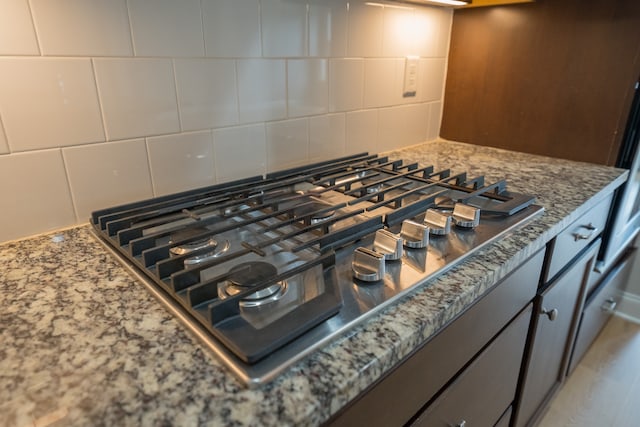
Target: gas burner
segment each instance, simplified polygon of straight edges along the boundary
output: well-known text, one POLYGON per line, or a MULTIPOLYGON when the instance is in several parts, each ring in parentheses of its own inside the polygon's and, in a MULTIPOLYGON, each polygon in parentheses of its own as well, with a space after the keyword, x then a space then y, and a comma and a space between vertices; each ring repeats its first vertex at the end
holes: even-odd
MULTIPOLYGON (((230 244, 228 240, 225 240, 224 244, 220 245, 211 235, 204 238, 176 246, 170 248, 169 252, 174 256, 185 255, 207 248, 211 248, 211 251, 195 255, 184 260, 184 265, 186 266, 199 264, 217 257, 229 250, 230 244)), ((181 230, 172 234, 170 237, 169 244, 175 244, 173 243, 210 231, 203 227, 199 227, 191 229, 181 230)))
MULTIPOLYGON (((229 270, 229 276, 226 282, 219 288, 218 292, 221 299, 231 296, 250 289, 258 283, 273 277, 277 276, 277 270, 275 266, 266 262, 254 261, 236 265, 229 270)), ((287 290, 287 286, 286 282, 278 282, 245 297, 238 304, 244 308, 260 307, 277 301, 283 297, 287 290)))
POLYGON ((303 218, 308 217, 311 224, 315 224, 321 222, 330 218, 335 215, 335 209, 326 210, 333 205, 317 200, 313 200, 309 202, 302 205, 294 210, 294 216, 298 218, 303 218))

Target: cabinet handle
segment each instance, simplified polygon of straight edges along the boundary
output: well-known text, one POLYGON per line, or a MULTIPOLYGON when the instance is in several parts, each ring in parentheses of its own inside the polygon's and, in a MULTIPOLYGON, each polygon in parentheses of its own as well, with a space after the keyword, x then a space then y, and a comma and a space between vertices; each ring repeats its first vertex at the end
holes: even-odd
POLYGON ((466 425, 466 420, 462 420, 461 422, 456 425, 456 427, 465 427, 466 425))
POLYGON ((546 315, 548 317, 550 321, 554 321, 557 317, 558 313, 558 310, 554 308, 555 309, 550 310, 544 309, 546 308, 541 308, 540 314, 546 315))
POLYGON ((598 229, 591 223, 590 223, 586 225, 581 225, 578 227, 586 229, 590 232, 588 233, 584 234, 577 232, 579 233, 574 233, 574 235, 575 241, 584 240, 588 240, 592 238, 597 231, 598 229))
POLYGON ((610 313, 614 312, 615 309, 617 305, 617 302, 612 298, 608 298, 601 307, 602 311, 610 313))

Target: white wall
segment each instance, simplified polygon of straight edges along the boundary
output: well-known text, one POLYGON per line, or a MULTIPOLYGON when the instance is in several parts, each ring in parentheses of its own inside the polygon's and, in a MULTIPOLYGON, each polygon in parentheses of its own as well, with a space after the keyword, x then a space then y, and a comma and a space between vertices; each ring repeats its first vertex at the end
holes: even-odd
POLYGON ((404 7, 339 0, 1 0, 0 9, 0 242, 86 221, 94 209, 275 170, 351 153, 384 151, 433 139, 438 136, 452 10, 432 7, 404 7), (405 55, 420 55, 417 97, 402 98, 405 55))

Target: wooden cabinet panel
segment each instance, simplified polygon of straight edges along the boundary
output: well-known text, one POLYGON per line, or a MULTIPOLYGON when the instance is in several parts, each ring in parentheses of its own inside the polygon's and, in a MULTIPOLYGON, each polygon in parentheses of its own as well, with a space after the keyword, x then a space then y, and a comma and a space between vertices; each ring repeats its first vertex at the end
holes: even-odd
POLYGON ((536 297, 534 308, 534 334, 530 346, 530 351, 526 367, 525 375, 516 416, 516 426, 524 426, 534 419, 563 380, 576 329, 578 313, 582 311, 583 293, 599 247, 599 239, 540 295, 536 297))
POLYGON ((640 74, 640 0, 567 0, 557 1, 547 0, 505 7, 458 9, 454 11, 440 136, 447 139, 569 159, 614 165, 634 91, 634 85, 640 74))
POLYGON ((416 420, 411 426, 416 427, 447 427, 457 425, 482 426, 492 426, 497 423, 514 398, 523 352, 532 311, 531 305, 517 317, 457 378, 416 420))

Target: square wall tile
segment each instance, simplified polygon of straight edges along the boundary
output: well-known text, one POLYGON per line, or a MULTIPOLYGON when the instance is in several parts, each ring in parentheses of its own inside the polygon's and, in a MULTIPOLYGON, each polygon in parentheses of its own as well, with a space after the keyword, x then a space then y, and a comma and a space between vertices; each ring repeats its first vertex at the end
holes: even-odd
POLYGON ((154 195, 159 196, 214 184, 215 178, 213 142, 210 131, 195 132, 147 138, 147 145, 154 195))
POLYGON ((258 0, 202 0, 202 7, 206 56, 216 57, 261 57, 260 18, 260 6, 258 0))
POLYGON ((400 104, 406 102, 402 95, 403 90, 404 68, 404 59, 365 59, 364 82, 364 99, 363 103, 365 108, 388 106, 400 104))
POLYGON ((418 83, 417 96, 419 100, 424 102, 440 100, 442 99, 446 75, 446 58, 428 58, 419 60, 419 68, 418 72, 419 76, 418 83))
POLYGON ((31 5, 37 30, 44 55, 75 55, 98 56, 129 56, 133 54, 126 0, 32 0, 31 5))
POLYGON ((416 54, 422 57, 446 57, 448 50, 450 33, 453 15, 453 9, 426 6, 417 8, 416 7, 414 32, 418 50, 416 54))
POLYGON ((328 94, 329 88, 328 63, 326 59, 293 59, 287 61, 287 75, 288 113, 289 117, 297 117, 318 114, 322 114, 328 112, 328 94))
POLYGON ((262 48, 263 56, 268 57, 298 57, 307 55, 307 7, 306 2, 294 2, 286 0, 261 0, 261 14, 262 48))
POLYGON ((266 174, 266 136, 264 123, 253 125, 213 130, 213 133, 217 180, 219 182, 226 182, 238 179, 266 174))
POLYGON ((429 108, 428 104, 414 104, 410 105, 379 109, 379 144, 378 149, 383 152, 415 144, 424 141, 429 121, 429 108))
POLYGON ((426 138, 428 141, 437 139, 439 137, 439 133, 441 124, 442 114, 442 103, 440 102, 429 103, 429 123, 426 138))
POLYGON ((0 242, 11 240, 72 225, 76 222, 73 207, 61 154, 59 149, 12 154, 0 157, 0 209, 2 213, 2 219, 0 223, 0 242))
POLYGON ((309 146, 309 132, 307 119, 297 119, 268 123, 266 125, 267 159, 267 168, 268 172, 279 170, 301 165, 308 162, 309 146))
POLYGON ((341 113, 309 118, 309 161, 321 161, 343 156, 345 152, 345 114, 341 113))
POLYGON ((382 54, 382 47, 384 15, 384 7, 379 4, 360 2, 349 2, 347 54, 351 57, 380 57, 382 54))
POLYGON ((363 110, 346 113, 346 154, 354 154, 366 152, 375 154, 378 150, 378 110, 373 109, 371 110, 363 110))
POLYGON ((92 211, 111 206, 153 197, 151 180, 147 160, 147 153, 144 138, 126 141, 112 142, 74 147, 62 149, 77 217, 82 221, 87 221, 92 211))
POLYGON ((235 61, 222 59, 175 59, 175 67, 179 110, 183 130, 195 130, 230 125, 238 123, 238 106, 235 61))
POLYGON ((204 45, 201 12, 199 0, 128 0, 135 56, 204 56, 204 45))
POLYGON ((106 129, 107 138, 112 140, 168 133, 177 133, 180 129, 178 115, 172 63, 170 59, 141 59, 94 59, 98 89, 100 96, 106 129))
POLYGON ((245 123, 281 119, 286 117, 286 73, 284 60, 262 59, 239 59, 237 63, 238 87, 240 122, 245 123))
POLYGON ((409 55, 419 55, 418 46, 421 41, 418 35, 421 29, 417 26, 414 8, 402 6, 384 7, 384 22, 382 48, 382 55, 386 57, 403 57, 409 55))
POLYGON ((343 57, 346 55, 347 40, 347 23, 348 19, 347 10, 347 0, 309 0, 309 56, 330 57, 343 57))
POLYGON ((329 111, 333 112, 338 111, 344 111, 360 109, 363 105, 364 77, 364 59, 331 59, 329 63, 329 111))
POLYGON ((105 140, 104 133, 92 67, 89 59, 0 58, 0 109, 7 139, 13 151, 20 151, 65 146, 105 140))
POLYGON ((4 154, 9 152, 9 148, 7 143, 1 118, 0 119, 0 154, 4 154))
POLYGON ((2 0, 0 3, 0 55, 37 55, 40 53, 32 20, 29 8, 28 0, 2 0))

